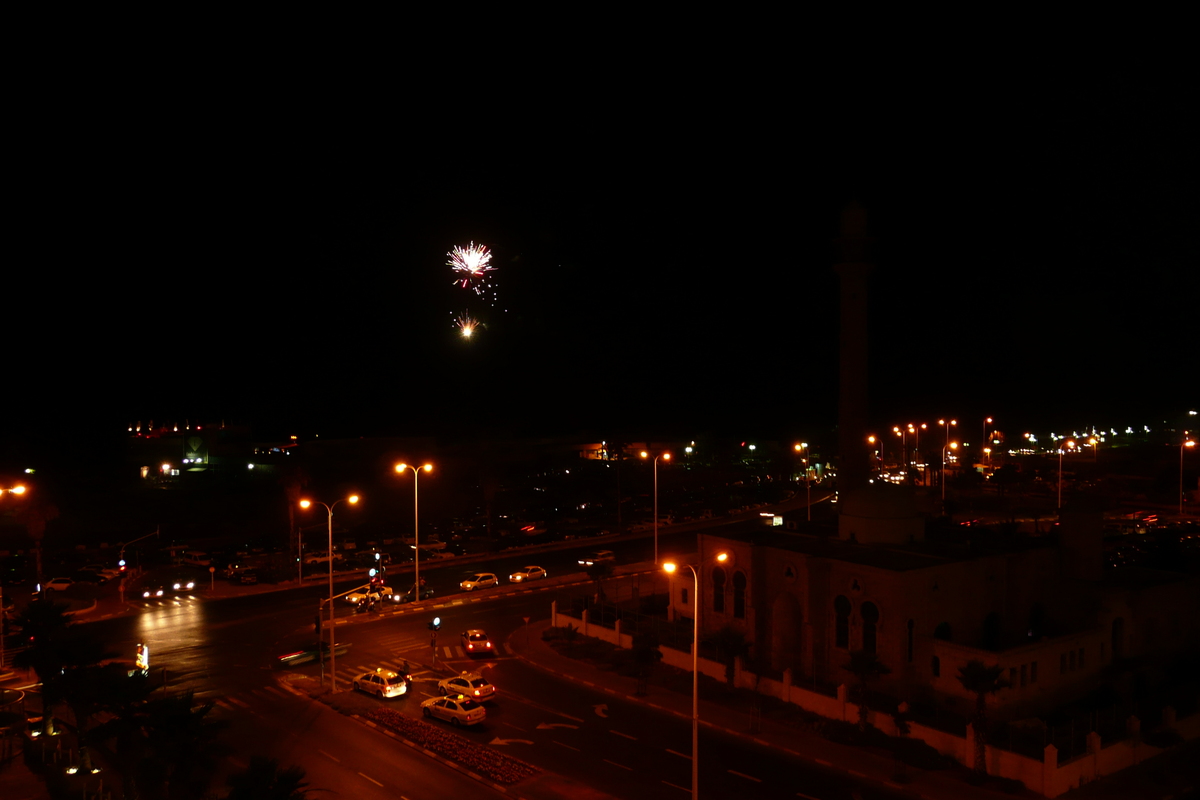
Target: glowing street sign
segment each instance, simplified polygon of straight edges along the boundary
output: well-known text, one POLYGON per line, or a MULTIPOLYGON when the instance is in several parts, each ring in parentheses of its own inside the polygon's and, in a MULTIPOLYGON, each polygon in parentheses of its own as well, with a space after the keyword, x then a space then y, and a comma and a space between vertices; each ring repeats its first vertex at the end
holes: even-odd
POLYGON ((147 645, 140 643, 137 646, 137 653, 135 661, 135 665, 140 669, 145 670, 149 668, 149 649, 147 645))

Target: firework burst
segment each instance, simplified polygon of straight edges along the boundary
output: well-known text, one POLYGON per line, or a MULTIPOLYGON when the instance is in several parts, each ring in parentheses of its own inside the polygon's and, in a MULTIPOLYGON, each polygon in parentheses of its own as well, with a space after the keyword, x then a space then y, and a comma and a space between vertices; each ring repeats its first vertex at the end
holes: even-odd
POLYGON ((482 292, 480 284, 486 282, 489 273, 496 269, 490 265, 492 254, 485 245, 476 246, 472 241, 468 247, 456 247, 448 253, 449 259, 447 263, 456 273, 455 283, 465 288, 474 288, 477 294, 482 292))
POLYGON ((465 312, 456 317, 454 325, 459 331, 461 336, 465 338, 471 338, 478 328, 485 327, 477 320, 471 317, 465 312))

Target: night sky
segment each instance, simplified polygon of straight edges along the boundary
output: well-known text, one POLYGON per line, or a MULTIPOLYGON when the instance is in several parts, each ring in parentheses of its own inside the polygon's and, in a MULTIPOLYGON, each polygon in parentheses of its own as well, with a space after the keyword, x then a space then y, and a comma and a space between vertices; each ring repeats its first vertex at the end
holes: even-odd
POLYGON ((33 168, 21 183, 2 298, 6 333, 2 433, 119 431, 138 420, 249 422, 258 434, 498 436, 560 434, 650 437, 812 435, 837 423, 837 304, 834 239, 842 206, 855 199, 868 209, 877 265, 871 288, 871 416, 879 425, 989 414, 1023 428, 1150 421, 1197 404, 1195 94, 1182 81, 1113 68, 1084 72, 850 78, 802 86, 758 63, 730 69, 658 67, 648 74, 594 69, 565 82, 487 78, 440 99, 407 78, 385 97, 324 87, 209 86, 200 72, 170 86, 147 82, 111 86, 85 76, 61 101, 71 109, 25 130, 33 168), (498 301, 495 308, 453 284, 446 251, 472 241, 491 247, 498 301), (451 322, 465 310, 487 325, 469 342, 456 335, 451 322))

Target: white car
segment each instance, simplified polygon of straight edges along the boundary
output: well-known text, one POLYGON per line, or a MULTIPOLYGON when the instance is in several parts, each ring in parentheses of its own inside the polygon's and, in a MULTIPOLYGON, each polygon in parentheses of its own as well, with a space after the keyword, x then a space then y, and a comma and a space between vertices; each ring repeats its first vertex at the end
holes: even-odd
POLYGON ((481 702, 494 698, 496 691, 495 686, 477 672, 464 672, 459 675, 444 679, 438 683, 438 687, 443 695, 454 696, 461 696, 481 702))
POLYGON ((394 594, 393 588, 386 586, 382 586, 372 589, 368 586, 364 586, 346 595, 346 600, 352 604, 356 605, 368 598, 378 602, 384 597, 390 596, 394 594))
POLYGON ((518 583, 546 577, 546 571, 539 566, 527 566, 509 575, 510 582, 518 583))
POLYGON ((72 579, 63 577, 52 579, 44 584, 43 589, 45 592, 60 591, 67 589, 75 583, 72 579))
POLYGON ((586 567, 590 567, 597 563, 610 562, 615 561, 615 555, 612 551, 604 550, 595 552, 586 558, 578 560, 579 564, 586 567))
POLYGON ((354 690, 362 691, 382 699, 402 696, 407 694, 410 676, 402 675, 392 671, 377 668, 375 671, 362 674, 353 681, 354 690))
POLYGON ((466 591, 471 591, 475 589, 489 587, 498 585, 499 581, 496 575, 492 573, 478 573, 460 583, 460 588, 466 591))
POLYGON ((441 719, 450 722, 453 726, 472 725, 482 722, 486 717, 486 710, 483 705, 471 699, 447 696, 431 698, 422 703, 422 711, 425 717, 441 719))

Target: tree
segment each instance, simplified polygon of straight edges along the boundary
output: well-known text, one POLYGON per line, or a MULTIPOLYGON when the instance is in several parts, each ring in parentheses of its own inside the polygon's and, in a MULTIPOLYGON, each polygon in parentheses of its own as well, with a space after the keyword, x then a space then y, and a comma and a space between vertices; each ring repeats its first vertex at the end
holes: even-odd
POLYGON ((986 773, 986 739, 987 725, 986 702, 987 695, 995 693, 1011 684, 1002 678, 1003 668, 995 664, 988 666, 977 660, 972 660, 958 670, 958 679, 965 690, 975 695, 976 703, 972 722, 974 730, 975 748, 975 770, 980 773, 986 773))
POLYGON ((230 776, 227 781, 231 790, 224 800, 305 800, 309 797, 308 784, 304 779, 306 774, 305 769, 295 766, 280 770, 278 761, 264 756, 253 756, 246 770, 230 776))
POLYGON ((53 735, 53 708, 62 698, 61 680, 64 664, 66 642, 71 621, 65 612, 68 606, 45 599, 38 599, 28 605, 19 615, 17 622, 29 637, 29 647, 15 655, 12 662, 15 667, 34 671, 42 685, 42 699, 43 711, 42 730, 45 735, 53 735))
POLYGON ((850 652, 850 660, 842 668, 852 673, 857 679, 859 706, 859 730, 865 732, 868 722, 869 706, 868 682, 874 678, 889 674, 891 670, 883 664, 876 653, 869 653, 865 651, 850 652))

